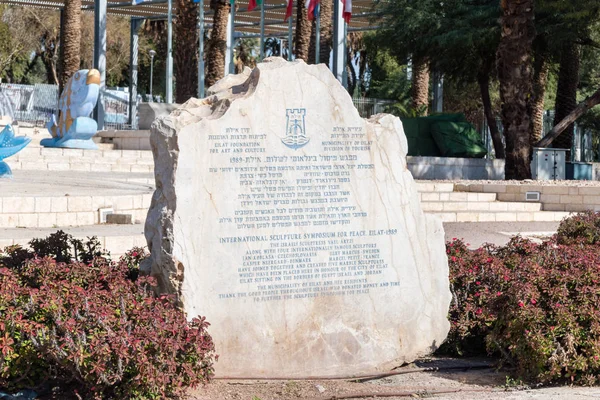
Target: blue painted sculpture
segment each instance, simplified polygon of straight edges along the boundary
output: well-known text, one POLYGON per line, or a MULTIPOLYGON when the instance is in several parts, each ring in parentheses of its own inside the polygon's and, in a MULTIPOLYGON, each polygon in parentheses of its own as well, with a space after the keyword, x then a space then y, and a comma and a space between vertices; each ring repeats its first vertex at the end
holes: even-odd
POLYGON ((55 114, 46 126, 53 138, 41 140, 41 146, 52 147, 86 149, 98 149, 96 145, 91 138, 97 133, 97 122, 89 117, 97 103, 100 85, 100 74, 97 69, 78 71, 70 78, 60 97, 58 123, 55 114))
POLYGON ((15 154, 27 146, 32 139, 24 136, 16 137, 13 129, 11 125, 6 125, 4 129, 0 133, 0 178, 12 177, 12 172, 9 166, 2 160, 15 154))

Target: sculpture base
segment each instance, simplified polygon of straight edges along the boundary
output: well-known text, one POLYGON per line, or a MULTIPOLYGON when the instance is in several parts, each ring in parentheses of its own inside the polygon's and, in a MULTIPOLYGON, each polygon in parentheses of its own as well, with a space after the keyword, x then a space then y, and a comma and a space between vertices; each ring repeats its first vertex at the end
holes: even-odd
POLYGON ((45 147, 65 148, 80 149, 89 149, 94 150, 99 149, 95 142, 91 139, 82 140, 80 139, 58 138, 48 138, 41 140, 40 144, 45 147))
POLYGON ((12 178, 12 172, 10 168, 6 162, 0 161, 0 178, 12 178))

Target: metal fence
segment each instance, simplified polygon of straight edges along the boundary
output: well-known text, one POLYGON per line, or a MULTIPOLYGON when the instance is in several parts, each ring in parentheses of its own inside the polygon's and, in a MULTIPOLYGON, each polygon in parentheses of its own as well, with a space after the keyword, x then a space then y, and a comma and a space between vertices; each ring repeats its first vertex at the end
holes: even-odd
MULTIPOLYGON (((58 86, 46 84, 25 85, 19 84, 0 84, 0 115, 6 115, 17 121, 31 124, 35 126, 45 126, 47 122, 51 120, 52 115, 57 113, 58 105, 58 86)), ((131 129, 129 114, 129 93, 127 88, 107 88, 103 93, 102 99, 105 111, 104 120, 106 129, 124 130, 131 129)), ((138 96, 138 103, 142 96, 138 96)))
MULTIPOLYGON (((595 151, 593 143, 594 132, 585 129, 575 123, 575 128, 570 153, 570 161, 581 162, 592 162, 597 159, 600 152, 600 148, 595 151)), ((491 137, 486 118, 482 118, 481 122, 478 125, 478 129, 485 144, 488 151, 487 158, 495 158, 495 154, 491 137)), ((543 132, 542 137, 549 133, 554 126, 554 111, 547 111, 544 113, 543 128, 543 132)), ((503 125, 499 117, 496 122, 502 137, 503 144, 505 145, 505 138, 503 134, 503 125)))
POLYGON ((360 116, 364 118, 368 118, 373 115, 386 112, 395 102, 391 100, 386 100, 370 98, 360 97, 355 97, 351 100, 353 100, 354 105, 358 111, 360 116))

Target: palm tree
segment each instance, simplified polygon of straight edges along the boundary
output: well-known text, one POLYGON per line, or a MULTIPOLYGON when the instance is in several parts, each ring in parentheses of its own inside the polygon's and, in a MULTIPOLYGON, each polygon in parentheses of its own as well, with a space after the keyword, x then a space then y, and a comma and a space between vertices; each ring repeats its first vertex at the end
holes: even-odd
POLYGON ((180 104, 197 95, 197 84, 198 74, 197 70, 198 56, 198 36, 197 25, 198 5, 190 0, 177 0, 176 18, 174 22, 174 56, 176 87, 175 100, 180 104))
POLYGON ((502 0, 501 5, 502 10, 501 25, 501 37, 497 52, 497 62, 502 110, 502 119, 506 141, 505 179, 531 179, 530 158, 531 147, 530 140, 530 125, 529 104, 532 91, 532 69, 531 64, 532 44, 535 36, 534 17, 534 0, 502 0))
POLYGON ((428 114, 429 93, 430 64, 428 58, 413 57, 412 70, 412 87, 411 91, 412 99, 412 108, 418 115, 425 116, 428 114))
POLYGON ((206 60, 206 86, 209 87, 213 85, 224 76, 225 66, 225 60, 227 48, 227 27, 230 8, 229 1, 225 0, 211 0, 210 5, 214 12, 213 17, 213 27, 210 39, 207 45, 206 60))
POLYGON ((312 27, 311 23, 308 19, 304 0, 297 0, 296 30, 295 37, 295 55, 297 59, 301 59, 308 63, 309 55, 309 49, 311 37, 312 27))
POLYGON ((549 60, 550 55, 544 38, 536 38, 534 45, 534 69, 533 92, 533 97, 531 103, 531 123, 530 142, 533 144, 542 138, 543 130, 545 97, 550 65, 549 60))
POLYGON ((66 0, 64 8, 64 18, 62 52, 62 62, 60 66, 60 79, 59 77, 60 90, 65 87, 69 78, 80 68, 80 53, 81 31, 81 0, 66 0))
MULTIPOLYGON (((555 126, 573 111, 577 106, 577 90, 579 83, 579 75, 581 55, 579 45, 569 41, 563 45, 561 55, 556 100, 554 126, 555 126)), ((571 149, 574 130, 574 124, 570 124, 564 132, 553 141, 552 147, 559 148, 571 149)))

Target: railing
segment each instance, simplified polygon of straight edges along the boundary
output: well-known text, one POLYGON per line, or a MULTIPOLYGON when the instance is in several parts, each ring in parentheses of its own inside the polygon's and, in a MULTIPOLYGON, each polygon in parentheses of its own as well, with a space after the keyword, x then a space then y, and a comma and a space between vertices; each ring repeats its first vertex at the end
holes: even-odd
MULTIPOLYGON (((40 127, 45 126, 57 112, 58 106, 58 86, 45 84, 28 85, 14 84, 0 84, 0 115, 10 116, 14 120, 31 124, 40 127)), ((104 120, 106 129, 124 130, 131 129, 129 117, 129 94, 127 88, 107 88, 102 95, 105 113, 104 120)), ((138 96, 138 103, 142 97, 138 96)))
POLYGON ((386 112, 390 106, 394 104, 394 101, 390 100, 386 100, 369 98, 360 97, 356 97, 352 99, 355 107, 358 111, 360 116, 364 118, 368 118, 373 115, 386 112))

